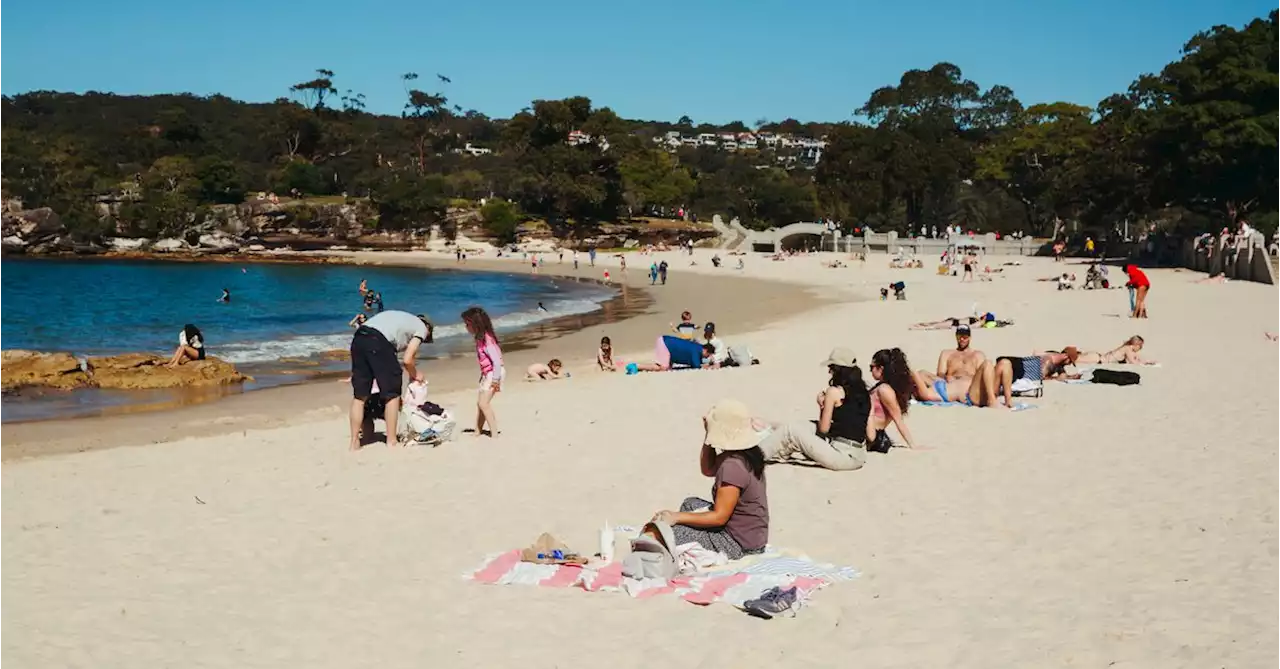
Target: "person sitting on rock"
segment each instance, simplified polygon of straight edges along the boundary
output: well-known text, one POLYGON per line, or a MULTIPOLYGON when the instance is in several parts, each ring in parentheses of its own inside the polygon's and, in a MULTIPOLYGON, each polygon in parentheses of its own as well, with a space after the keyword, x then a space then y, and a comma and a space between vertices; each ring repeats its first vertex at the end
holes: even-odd
POLYGON ((186 324, 180 332, 179 345, 175 351, 171 360, 167 365, 171 368, 175 368, 187 361, 205 360, 206 352, 202 333, 197 327, 191 324, 186 324))

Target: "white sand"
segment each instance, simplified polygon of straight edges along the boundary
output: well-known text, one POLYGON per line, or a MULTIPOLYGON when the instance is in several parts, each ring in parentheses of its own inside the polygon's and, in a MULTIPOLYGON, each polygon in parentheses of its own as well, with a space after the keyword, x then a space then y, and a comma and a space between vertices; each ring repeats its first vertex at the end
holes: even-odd
MULTIPOLYGON (((926 270, 888 270, 881 255, 862 267, 822 269, 816 256, 775 263, 752 256, 745 273, 817 285, 874 300, 879 283, 906 279, 910 302, 845 302, 749 334, 724 332, 727 341, 748 343, 765 364, 749 369, 626 376, 585 373, 548 385, 513 383, 496 403, 505 436, 496 442, 465 437, 436 450, 346 452, 346 423, 335 415, 306 426, 17 461, 3 468, 3 659, 13 667, 301 666, 320 667, 555 666, 1258 667, 1277 663, 1277 346, 1262 335, 1277 328, 1277 289, 1254 284, 1194 285, 1192 272, 1151 271, 1150 321, 1129 321, 1125 291, 1061 293, 1032 279, 1062 268, 1036 259, 990 283, 962 284, 926 270), (858 473, 778 466, 769 471, 773 543, 863 570, 862 579, 826 588, 797 619, 762 623, 726 606, 701 608, 672 599, 635 601, 621 595, 544 588, 481 586, 459 578, 485 554, 524 545, 546 530, 587 551, 602 520, 637 523, 711 486, 697 472, 701 412, 719 397, 736 396, 770 419, 809 419, 825 374, 819 363, 833 345, 852 345, 864 366, 877 348, 901 345, 915 368, 932 368, 950 332, 907 332, 910 321, 966 315, 975 301, 1018 325, 975 333, 974 346, 993 356, 1073 344, 1097 351, 1140 332, 1163 368, 1142 370, 1142 385, 1128 388, 1052 384, 1036 410, 1013 414, 992 410, 916 407, 908 417, 920 442, 937 450, 876 456, 858 473)), ((446 398, 470 420, 471 393, 446 398)), ((648 259, 632 257, 629 272, 641 272, 648 259)), ((712 271, 705 252, 696 271, 712 271)))

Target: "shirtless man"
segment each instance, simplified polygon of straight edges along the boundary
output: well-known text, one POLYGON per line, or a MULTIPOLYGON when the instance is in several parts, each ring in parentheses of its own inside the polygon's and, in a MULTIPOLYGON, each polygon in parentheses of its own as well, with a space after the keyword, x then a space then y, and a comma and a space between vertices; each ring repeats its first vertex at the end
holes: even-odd
POLYGON ((1066 368, 1069 364, 1073 366, 1080 360, 1081 352, 1075 346, 1067 346, 1061 351, 1036 351, 1029 357, 998 357, 993 366, 995 373, 997 391, 1003 394, 1006 407, 1013 407, 1014 382, 1024 378, 1044 380, 1056 380, 1063 381, 1082 378, 1079 373, 1067 373, 1066 368), (1035 365, 1038 369, 1038 374, 1029 371, 1027 365, 1035 365))
POLYGON ((926 401, 962 402, 970 406, 989 407, 1001 407, 996 398, 994 365, 988 363, 985 354, 970 348, 971 332, 969 326, 961 324, 955 331, 957 346, 955 350, 945 350, 939 356, 936 374, 921 369, 913 375, 917 400, 926 401))

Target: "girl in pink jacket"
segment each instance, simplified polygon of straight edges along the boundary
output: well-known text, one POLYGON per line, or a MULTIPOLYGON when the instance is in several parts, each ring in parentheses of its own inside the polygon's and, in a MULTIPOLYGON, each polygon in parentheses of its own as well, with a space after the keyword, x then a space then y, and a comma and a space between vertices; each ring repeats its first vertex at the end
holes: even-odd
POLYGON ((496 437, 499 432, 492 404, 493 397, 500 391, 504 375, 503 356, 491 320, 487 313, 480 307, 471 307, 461 313, 461 318, 467 330, 475 339, 477 357, 481 372, 477 405, 478 411, 475 430, 477 435, 485 434, 486 422, 489 436, 496 437))

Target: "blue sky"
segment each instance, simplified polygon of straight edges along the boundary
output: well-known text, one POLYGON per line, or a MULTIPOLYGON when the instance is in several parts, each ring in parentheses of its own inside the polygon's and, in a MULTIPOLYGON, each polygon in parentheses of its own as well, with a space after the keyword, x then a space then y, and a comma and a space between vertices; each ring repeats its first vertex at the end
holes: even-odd
POLYGON ((985 89, 994 83, 1010 86, 1024 103, 1064 100, 1089 105, 1177 58, 1181 45, 1196 32, 1216 24, 1242 25, 1276 7, 1253 0, 1073 0, 1069 2, 990 0, 951 2, 824 0, 786 3, 779 1, 530 2, 507 0, 476 2, 342 2, 315 0, 306 3, 47 0, 11 0, 4 13, 10 29, 0 42, 0 90, 9 95, 34 90, 220 94, 251 101, 271 101, 321 67, 336 71, 336 86, 365 93, 371 112, 399 113, 404 97, 399 75, 414 70, 431 86, 438 71, 453 79, 445 91, 452 102, 495 116, 509 116, 535 99, 585 95, 629 118, 674 120, 685 113, 698 122, 769 119, 847 120, 875 88, 896 83, 903 71, 949 60, 985 89))

